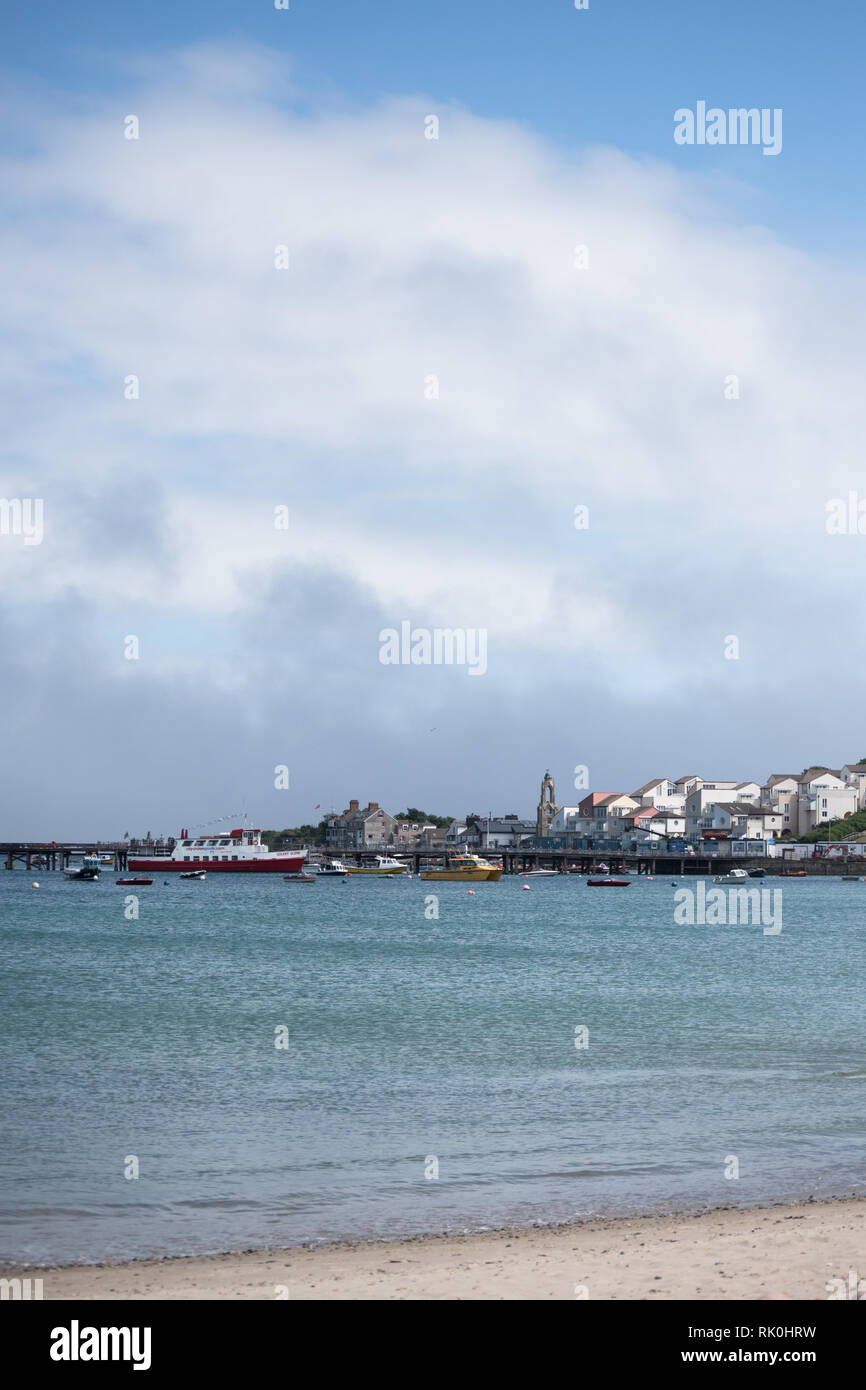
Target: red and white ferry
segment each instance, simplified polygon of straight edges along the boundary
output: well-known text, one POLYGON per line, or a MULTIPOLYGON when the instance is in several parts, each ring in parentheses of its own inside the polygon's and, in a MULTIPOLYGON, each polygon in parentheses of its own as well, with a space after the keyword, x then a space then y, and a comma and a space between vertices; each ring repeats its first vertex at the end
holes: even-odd
POLYGON ((186 872, 202 868, 208 872, 251 873, 292 873, 300 871, 306 856, 306 851, 270 851, 268 846, 262 843, 260 829, 251 830, 238 828, 225 835, 192 838, 183 830, 169 857, 143 856, 129 856, 127 864, 130 871, 186 872))

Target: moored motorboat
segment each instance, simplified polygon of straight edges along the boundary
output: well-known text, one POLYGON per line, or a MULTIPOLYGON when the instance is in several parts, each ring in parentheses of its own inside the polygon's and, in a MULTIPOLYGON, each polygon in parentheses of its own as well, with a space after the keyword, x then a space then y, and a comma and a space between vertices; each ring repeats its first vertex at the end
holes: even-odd
POLYGON ((194 870, 180 873, 179 878, 183 880, 191 880, 204 881, 206 878, 206 870, 194 870))
POLYGON ((312 883, 316 883, 316 875, 302 871, 298 873, 283 876, 285 882, 289 883, 291 882, 312 883))
POLYGON ((153 878, 141 877, 125 877, 116 879, 115 884, 123 886, 150 886, 153 882, 153 878))
POLYGON ((615 887, 630 886, 631 880, 628 878, 621 879, 611 878, 595 879, 587 878, 587 886, 594 886, 615 887))
POLYGON ((326 877, 345 878, 349 872, 346 866, 338 859, 329 859, 321 862, 315 869, 315 873, 317 877, 326 877))
POLYGON ((736 884, 743 885, 748 881, 749 875, 744 869, 734 868, 729 873, 716 876, 712 881, 717 884, 736 884))
POLYGON ((524 877, 543 877, 557 876, 557 871, 553 869, 535 868, 524 873, 524 877))
POLYGON ((499 881, 504 870, 475 854, 461 854, 452 856, 442 867, 427 868, 420 873, 419 877, 426 881, 499 881))
POLYGON ((98 881, 100 874, 100 866, 98 856, 94 855, 85 855, 81 864, 73 868, 65 868, 64 872, 67 878, 72 881, 98 881))
POLYGON ((348 871, 352 876, 361 875, 392 876, 402 874, 407 871, 407 866, 391 856, 383 855, 376 855, 375 860, 375 865, 363 864, 348 871))

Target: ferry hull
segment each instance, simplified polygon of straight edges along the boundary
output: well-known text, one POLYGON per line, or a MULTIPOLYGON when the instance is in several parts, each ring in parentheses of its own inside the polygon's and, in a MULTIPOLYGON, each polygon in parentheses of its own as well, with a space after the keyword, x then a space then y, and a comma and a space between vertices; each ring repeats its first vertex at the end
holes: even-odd
POLYGON ((126 863, 131 872, 180 873, 204 870, 208 873, 294 873, 300 870, 306 857, 304 853, 296 855, 270 855, 258 859, 252 858, 234 861, 207 860, 190 858, 184 860, 162 859, 147 857, 130 857, 126 863))

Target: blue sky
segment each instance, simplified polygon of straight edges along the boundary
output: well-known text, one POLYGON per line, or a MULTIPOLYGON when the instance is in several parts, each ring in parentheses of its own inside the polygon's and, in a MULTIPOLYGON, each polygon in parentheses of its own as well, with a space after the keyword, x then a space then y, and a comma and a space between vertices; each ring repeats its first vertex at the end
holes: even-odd
POLYGON ((291 0, 290 10, 224 0, 156 0, 137 6, 105 2, 8 7, 3 19, 3 62, 8 67, 72 89, 124 92, 124 77, 106 59, 152 53, 206 39, 256 41, 290 54, 303 89, 311 99, 370 102, 386 94, 434 93, 443 101, 462 103, 480 115, 515 118, 565 148, 608 143, 634 154, 670 159, 673 110, 703 98, 711 104, 784 109, 784 159, 740 158, 738 150, 679 150, 679 160, 703 172, 743 182, 742 200, 754 217, 813 247, 859 252, 863 226, 861 93, 866 14, 858 0, 729 0, 723 5, 694 4, 694 0, 590 0, 589 11, 576 12, 570 0, 448 0, 357 4, 356 0, 291 0))
POLYGON ((4 16, 7 140, 0 256, 12 270, 0 317, 0 496, 45 499, 43 543, 0 535, 0 690, 7 713, 4 832, 52 838, 201 823, 243 802, 264 826, 303 823, 315 807, 371 798, 394 810, 531 812, 548 765, 567 804, 573 767, 589 765, 592 790, 628 790, 662 774, 743 780, 863 755, 864 533, 827 534, 827 503, 856 489, 866 500, 860 107, 863 18, 854 4, 609 4, 315 4, 292 0, 291 11, 227 4, 20 7, 4 16), (673 111, 697 103, 783 109, 783 150, 675 145, 673 111), (402 624, 487 631, 488 672, 380 664, 379 631, 402 624), (126 113, 140 114, 140 140, 123 138, 126 113), (290 791, 273 788, 273 768, 290 766, 290 791), (138 662, 123 657, 127 634, 140 637, 138 662), (290 270, 275 269, 274 248, 290 247, 290 270), (429 112, 442 123, 437 142, 423 135, 429 112), (589 529, 574 528, 575 506, 589 506, 589 529), (742 643, 738 660, 722 656, 730 633, 742 643), (274 528, 277 506, 290 508, 289 529, 274 528), (123 396, 129 374, 140 378, 138 399, 123 396))

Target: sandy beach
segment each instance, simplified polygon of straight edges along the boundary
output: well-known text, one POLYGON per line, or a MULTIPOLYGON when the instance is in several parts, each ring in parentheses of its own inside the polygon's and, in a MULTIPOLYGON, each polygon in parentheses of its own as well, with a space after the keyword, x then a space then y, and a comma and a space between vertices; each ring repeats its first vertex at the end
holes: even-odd
POLYGON ((793 1299, 826 1300, 831 1280, 848 1282, 851 1269, 866 1275, 866 1197, 630 1219, 596 1220, 569 1225, 298 1248, 286 1251, 260 1250, 203 1257, 132 1261, 124 1264, 7 1270, 5 1276, 42 1277, 45 1299, 422 1299, 471 1300, 504 1299, 650 1299, 744 1300, 783 1296, 793 1299))

